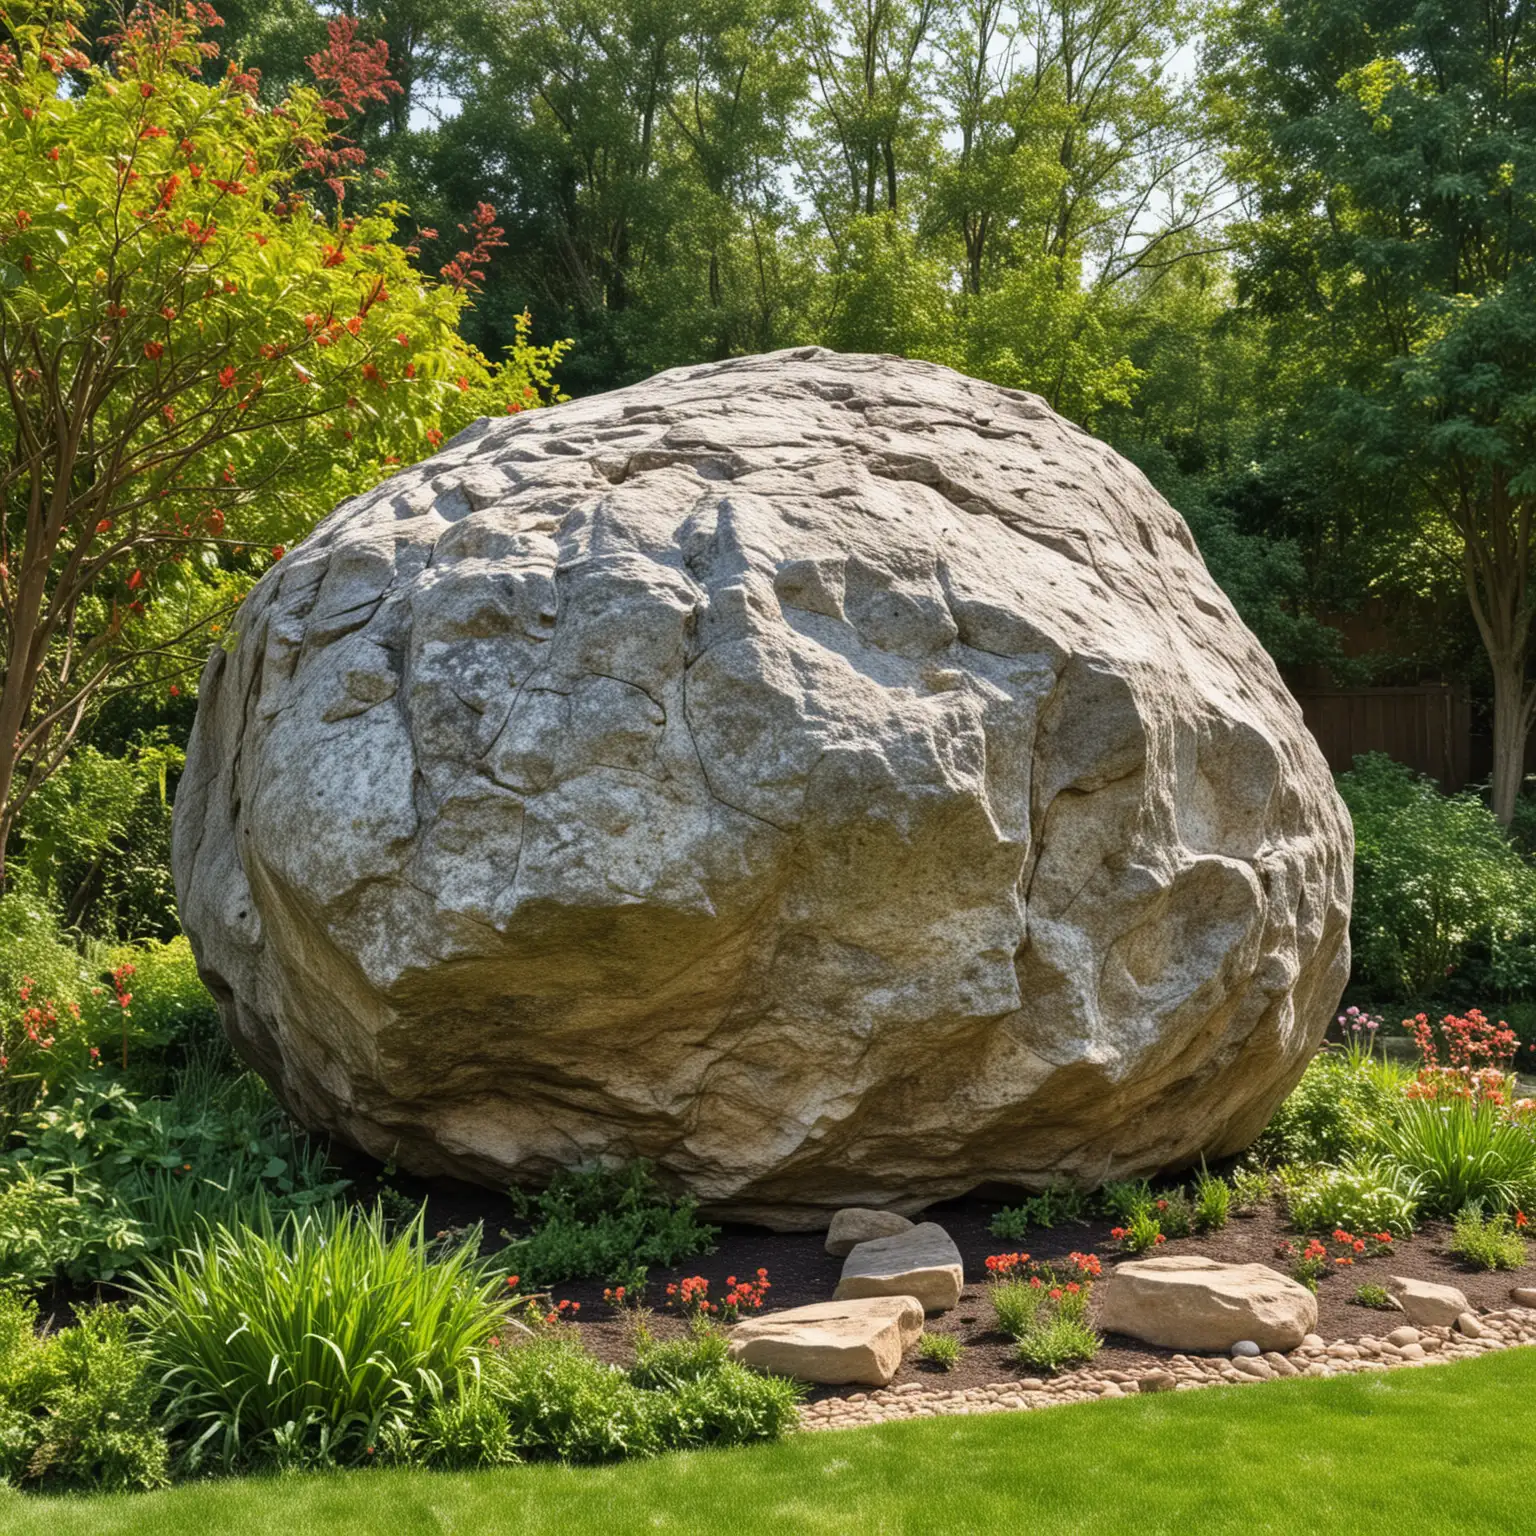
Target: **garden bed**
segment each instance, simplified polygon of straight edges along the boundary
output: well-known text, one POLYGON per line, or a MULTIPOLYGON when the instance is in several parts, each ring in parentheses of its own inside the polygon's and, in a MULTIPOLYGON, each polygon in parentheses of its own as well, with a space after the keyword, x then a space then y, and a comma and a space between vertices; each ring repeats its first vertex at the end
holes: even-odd
MULTIPOLYGON (((1136 1256, 1117 1252, 1110 1217, 1031 1230, 1022 1240, 1001 1239, 988 1230, 1002 1203, 970 1198, 936 1204, 921 1215, 948 1230, 963 1255, 967 1283, 958 1308, 927 1320, 927 1332, 952 1335, 966 1347, 957 1365, 946 1373, 909 1354, 890 1385, 916 1383, 937 1392, 1006 1381, 1040 1374, 1016 1361, 1013 1342, 998 1329, 985 1281, 985 1259, 993 1253, 1023 1251, 1040 1261, 1063 1260, 1072 1251, 1098 1253, 1107 1270, 1136 1256)), ((752 1277, 761 1266, 771 1280, 764 1311, 830 1301, 844 1262, 825 1253, 825 1233, 777 1233, 753 1227, 724 1225, 714 1252, 669 1268, 652 1269, 645 1298, 655 1310, 646 1322, 657 1337, 681 1336, 686 1323, 664 1306, 667 1285, 697 1274, 708 1279, 712 1296, 722 1294, 730 1276, 752 1277)), ((1400 1275, 1456 1286, 1477 1309, 1506 1308, 1511 1286, 1536 1284, 1536 1263, 1511 1271, 1479 1271, 1448 1252, 1451 1224, 1431 1221, 1394 1243, 1393 1251, 1329 1273, 1319 1283, 1317 1333, 1332 1340, 1388 1331, 1402 1321, 1401 1314, 1365 1308, 1351 1300, 1357 1287, 1400 1275)), ((1277 1197, 1253 1213, 1235 1216, 1220 1232, 1165 1241, 1158 1254, 1203 1254, 1226 1263, 1262 1263, 1285 1272, 1291 1266, 1276 1253, 1279 1243, 1298 1240, 1277 1197)), ((408 1185, 410 1192, 426 1194, 429 1231, 483 1222, 490 1250, 500 1229, 513 1221, 513 1208, 505 1196, 448 1180, 408 1185)), ((573 1324, 585 1344, 601 1358, 626 1365, 633 1360, 630 1317, 605 1302, 602 1282, 574 1282, 554 1288, 554 1297, 580 1304, 573 1324)), ((1093 1363, 1095 1371, 1138 1373, 1165 1363, 1171 1352, 1111 1332, 1093 1363)), ((812 1388, 808 1400, 857 1394, 868 1389, 854 1386, 812 1388)))

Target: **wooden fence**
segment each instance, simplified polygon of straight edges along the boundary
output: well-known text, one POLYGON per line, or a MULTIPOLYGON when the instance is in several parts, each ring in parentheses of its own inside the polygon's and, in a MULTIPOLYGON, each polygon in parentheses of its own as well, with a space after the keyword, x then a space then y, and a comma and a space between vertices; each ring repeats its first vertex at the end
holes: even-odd
POLYGON ((1338 689, 1297 687, 1292 690, 1331 768, 1336 772, 1348 769, 1357 753, 1381 751, 1438 781, 1447 792, 1457 792, 1471 780, 1471 704, 1465 687, 1435 683, 1404 687, 1338 689))

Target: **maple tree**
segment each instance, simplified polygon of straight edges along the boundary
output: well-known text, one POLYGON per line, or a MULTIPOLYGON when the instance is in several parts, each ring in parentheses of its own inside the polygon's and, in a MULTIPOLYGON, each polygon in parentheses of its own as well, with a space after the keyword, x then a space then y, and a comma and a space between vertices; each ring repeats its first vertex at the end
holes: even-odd
POLYGON ((220 18, 205 4, 138 7, 87 55, 77 0, 13 0, 0 15, 0 399, 0 855, 24 803, 62 762, 94 708, 120 688, 181 688, 245 588, 326 512, 478 417, 530 408, 558 397, 550 376, 563 348, 530 346, 525 319, 506 358, 494 363, 460 338, 458 322, 503 234, 484 203, 462 229, 464 249, 433 279, 418 269, 419 249, 393 240, 398 205, 353 217, 346 194, 366 168, 345 127, 363 108, 392 96, 386 48, 361 42, 348 18, 330 21, 327 46, 308 60, 313 79, 271 108, 258 103, 256 75, 232 63, 214 84, 204 80, 220 18))

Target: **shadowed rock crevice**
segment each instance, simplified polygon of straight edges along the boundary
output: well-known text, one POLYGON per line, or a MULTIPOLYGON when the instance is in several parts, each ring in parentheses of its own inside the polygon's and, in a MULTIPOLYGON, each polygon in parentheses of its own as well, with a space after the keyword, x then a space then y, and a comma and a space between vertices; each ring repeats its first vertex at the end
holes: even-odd
POLYGON ((802 350, 672 371, 629 390, 476 426, 431 459, 337 509, 247 599, 237 646, 209 661, 176 820, 175 870, 185 924, 234 1040, 300 1117, 412 1170, 531 1182, 568 1163, 646 1155, 716 1212, 800 1227, 852 1202, 908 1212, 979 1185, 1127 1175, 1238 1150, 1300 1075, 1348 973, 1349 827, 1324 764, 1271 663, 1209 578, 1182 522, 1131 465, 1035 400, 920 363, 802 350))

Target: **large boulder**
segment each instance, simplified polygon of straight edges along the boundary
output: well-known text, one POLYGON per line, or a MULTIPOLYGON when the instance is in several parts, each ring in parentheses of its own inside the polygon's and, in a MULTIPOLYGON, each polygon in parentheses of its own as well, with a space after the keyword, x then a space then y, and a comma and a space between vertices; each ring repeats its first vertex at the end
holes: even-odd
POLYGON ((643 1155, 718 1213, 816 1229, 844 1204, 911 1212, 990 1180, 1028 1186, 1144 1173, 1243 1148, 1299 1076, 1335 1007, 1348 967, 1351 831, 1323 760, 1273 665, 1207 573, 1184 522, 1127 462, 1033 398, 925 364, 808 349, 674 371, 623 391, 471 427, 439 454, 341 507, 261 580, 243 605, 237 642, 210 658, 176 808, 174 864, 183 920, 232 1039, 298 1117, 416 1172, 534 1181, 565 1165, 643 1155))
POLYGON ((1098 1326, 1167 1349, 1186 1351, 1227 1351, 1240 1342, 1250 1342, 1251 1347, 1238 1353, 1248 1356, 1297 1348, 1316 1325, 1318 1304, 1315 1294, 1297 1281, 1260 1263, 1230 1264, 1197 1255, 1169 1255, 1118 1264, 1098 1287, 1098 1326))

